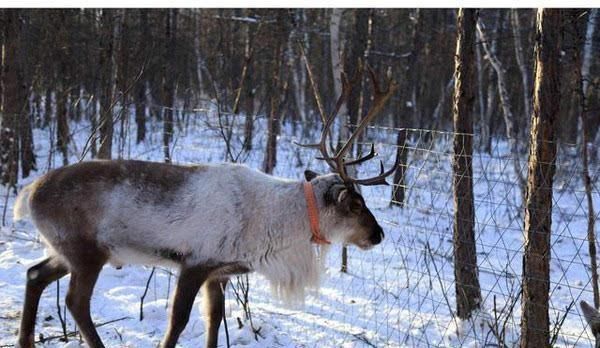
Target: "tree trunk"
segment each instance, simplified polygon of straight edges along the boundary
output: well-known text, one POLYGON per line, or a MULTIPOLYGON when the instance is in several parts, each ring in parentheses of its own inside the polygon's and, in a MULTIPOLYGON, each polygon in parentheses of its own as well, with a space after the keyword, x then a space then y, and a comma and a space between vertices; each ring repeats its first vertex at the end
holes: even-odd
MULTIPOLYGON (((32 85, 33 77, 30 73, 26 73, 26 66, 31 63, 28 61, 31 49, 29 45, 21 43, 19 53, 19 60, 23 66, 23 79, 21 82, 21 97, 23 101, 23 107, 18 122, 19 133, 18 137, 20 142, 19 146, 21 162, 21 177, 28 177, 31 170, 36 170, 36 163, 34 151, 33 136, 32 128, 34 120, 36 102, 39 103, 39 97, 36 97, 30 104, 29 99, 29 91, 32 85)), ((23 26, 21 34, 23 38, 31 36, 30 29, 29 15, 27 11, 23 15, 23 26)))
POLYGON ((551 229, 553 177, 555 170, 556 145, 555 126, 559 112, 560 94, 559 65, 560 61, 560 34, 561 10, 553 9, 539 9, 537 13, 535 54, 536 60, 533 113, 531 120, 531 132, 528 176, 525 213, 525 243, 523 261, 521 338, 521 347, 546 347, 550 345, 549 318, 549 295, 551 244, 550 246, 551 229))
MULTIPOLYGON (((345 56, 344 69, 347 76, 352 79, 360 72, 361 63, 367 46, 367 39, 369 10, 365 9, 353 9, 354 15, 354 30, 352 30, 352 34, 348 39, 347 52, 345 56)), ((359 99, 361 84, 352 86, 350 94, 347 100, 347 107, 349 115, 349 122, 351 125, 351 131, 353 131, 358 120, 359 104, 359 99)))
POLYGON ((581 140, 579 127, 580 113, 580 84, 582 63, 581 61, 585 35, 583 25, 581 25, 583 16, 587 10, 583 9, 565 9, 562 14, 561 33, 562 46, 560 70, 561 92, 561 102, 560 119, 564 121, 558 129, 557 138, 561 141, 572 144, 581 140))
MULTIPOLYGON (((399 121, 397 122, 400 127, 410 127, 415 118, 416 98, 416 90, 418 86, 418 77, 417 64, 420 53, 422 49, 423 41, 421 38, 421 33, 423 26, 421 13, 421 9, 416 9, 412 34, 412 49, 406 65, 406 70, 401 74, 407 78, 402 79, 402 91, 400 95, 399 112, 399 121)), ((394 175, 392 189, 391 204, 404 207, 406 196, 405 192, 406 186, 404 182, 405 174, 407 168, 408 150, 404 147, 408 137, 407 130, 403 128, 398 131, 396 142, 397 148, 396 154, 399 165, 394 175)))
POLYGON ((21 48, 21 34, 22 30, 21 21, 22 14, 20 10, 12 9, 4 9, 4 21, 5 19, 3 72, 2 77, 3 81, 3 101, 0 128, 0 183, 14 187, 17 181, 18 169, 19 145, 18 121, 22 117, 25 106, 27 102, 26 95, 26 87, 24 83, 24 74, 19 58, 19 51, 21 48))
MULTIPOLYGON (((334 82, 334 94, 336 98, 342 94, 342 75, 343 69, 341 59, 341 54, 343 51, 343 43, 340 36, 340 28, 342 19, 343 9, 336 8, 332 9, 329 26, 330 32, 330 57, 333 82, 334 82)), ((338 134, 337 149, 349 138, 348 115, 345 102, 339 110, 340 130, 338 134)))
POLYGON ((598 9, 591 9, 589 15, 584 46, 581 73, 582 92, 584 96, 587 95, 589 85, 591 80, 590 71, 592 59, 593 47, 593 40, 596 24, 598 17, 599 12, 598 9))
POLYGON ((92 158, 97 158, 97 132, 96 132, 98 121, 98 102, 94 97, 93 104, 91 108, 90 122, 90 126, 92 130, 92 134, 90 134, 90 153, 92 158))
POLYGON ((587 90, 589 86, 591 60, 593 49, 593 39, 598 11, 598 9, 592 9, 589 15, 584 46, 581 73, 581 89, 580 94, 582 109, 581 115, 582 135, 581 147, 582 153, 582 174, 584 183, 588 209, 588 224, 587 229, 588 247, 590 259, 590 265, 592 277, 591 281, 593 291, 594 305, 597 310, 600 306, 600 293, 598 281, 599 280, 597 262, 595 223, 596 219, 592 194, 593 187, 589 171, 589 160, 588 145, 590 142, 590 128, 588 120, 587 90))
POLYGON ((176 84, 175 86, 176 64, 175 54, 176 47, 177 9, 169 9, 166 15, 165 39, 166 47, 166 53, 168 57, 168 61, 164 63, 163 76, 163 104, 165 107, 164 112, 163 141, 164 162, 171 163, 170 145, 173 135, 173 122, 175 94, 176 84))
POLYGON ((61 79, 57 92, 57 96, 56 105, 57 105, 56 112, 57 125, 56 130, 56 144, 63 158, 63 165, 68 165, 68 146, 70 138, 69 130, 67 102, 68 100, 68 92, 65 86, 66 83, 65 79, 61 79))
POLYGON ((494 78, 492 69, 490 69, 489 74, 487 94, 487 102, 485 112, 482 119, 482 125, 485 129, 484 138, 482 138, 483 145, 483 149, 486 153, 491 154, 492 150, 492 141, 494 136, 495 122, 496 118, 492 116, 496 114, 497 102, 497 90, 496 86, 492 82, 494 78))
MULTIPOLYGON (((33 119, 32 121, 34 126, 39 129, 42 125, 43 114, 42 111, 42 102, 41 89, 38 87, 32 91, 33 95, 32 115, 33 119)), ((1 88, 0 90, 0 96, 1 94, 1 88)))
POLYGON ((145 85, 143 81, 139 81, 136 86, 135 101, 135 116, 137 129, 136 136, 136 143, 139 144, 145 140, 146 132, 146 109, 145 100, 146 94, 145 85))
MULTIPOLYGON (((251 57, 254 55, 254 50, 253 46, 254 36, 258 33, 253 33, 250 25, 246 25, 244 29, 244 57, 246 62, 247 76, 247 82, 243 87, 242 91, 243 97, 243 109, 245 114, 244 125, 244 134, 242 148, 246 151, 252 150, 252 146, 254 126, 254 97, 255 93, 254 78, 254 65, 251 57)), ((249 9, 244 9, 244 16, 249 15, 249 9)))
POLYGON ((282 81, 280 77, 283 63, 282 53, 284 40, 284 29, 283 16, 280 12, 277 19, 278 23, 278 35, 275 34, 273 46, 271 83, 270 94, 270 107, 267 134, 267 142, 263 165, 263 171, 266 173, 272 173, 277 161, 276 155, 277 153, 277 137, 280 120, 279 109, 280 104, 282 81))
POLYGON ((67 26, 63 23, 67 23, 70 18, 65 11, 58 11, 57 24, 59 27, 57 34, 57 40, 55 44, 64 49, 57 50, 58 86, 56 96, 56 145, 62 156, 62 165, 68 165, 68 146, 70 141, 69 118, 69 109, 68 104, 73 82, 70 71, 70 51, 65 47, 69 47, 69 35, 67 26))
MULTIPOLYGON (((366 64, 368 64, 373 40, 373 33, 374 9, 370 9, 368 12, 366 34, 366 45, 363 54, 362 61, 366 64)), ((367 85, 367 81, 363 74, 360 80, 359 100, 358 104, 357 119, 356 124, 360 123, 364 115, 363 115, 368 108, 369 103, 367 101, 366 93, 367 85)), ((354 146, 357 157, 359 157, 361 152, 362 145, 368 133, 366 128, 357 136, 354 146)))
POLYGON ((20 119, 19 131, 20 144, 21 169, 22 177, 24 178, 28 177, 31 171, 36 169, 36 160, 34 152, 34 144, 33 133, 32 128, 33 118, 31 113, 24 113, 20 119))
POLYGON ((475 240, 475 221, 472 172, 473 136, 473 109, 475 97, 475 45, 477 10, 469 9, 459 9, 457 21, 457 41, 455 59, 455 80, 453 114, 454 118, 454 154, 453 158, 454 218, 453 234, 454 254, 454 265, 456 296, 457 316, 464 320, 470 318, 473 311, 480 308, 481 292, 478 277, 477 260, 475 240))
MULTIPOLYGON (((531 113, 531 97, 530 95, 531 91, 529 77, 529 73, 523 47, 521 36, 521 28, 518 11, 517 9, 511 9, 511 25, 513 34, 515 51, 515 56, 521 75, 523 102, 523 112, 527 116, 519 119, 527 119, 531 113)), ((527 134, 527 128, 525 124, 521 130, 519 136, 527 134)))
MULTIPOLYGON (((146 136, 146 86, 145 79, 140 78, 140 80, 136 82, 135 91, 135 110, 136 115, 135 117, 137 130, 136 133, 136 143, 138 144, 144 141, 146 136)), ((137 52, 138 55, 143 55, 146 48, 140 43, 151 39, 148 32, 148 25, 147 10, 141 9, 139 12, 141 30, 140 33, 140 42, 138 43, 137 52)))
POLYGON ((403 208, 406 203, 406 188, 405 177, 407 168, 408 150, 405 145, 407 140, 407 129, 399 129, 397 135, 396 144, 397 148, 396 155, 399 159, 398 160, 399 165, 398 166, 394 173, 392 188, 392 198, 390 203, 393 205, 397 205, 403 208))
POLYGON ((484 148, 483 146, 487 141, 487 137, 489 137, 487 125, 489 124, 485 121, 486 109, 485 105, 484 86, 483 82, 484 72, 484 68, 482 62, 481 45, 476 45, 476 53, 477 75, 477 97, 478 103, 479 127, 478 133, 480 134, 480 141, 478 145, 480 149, 484 148))
MULTIPOLYGON (((72 80, 72 86, 69 86, 70 94, 69 92, 68 109, 69 120, 73 120, 77 122, 81 120, 80 94, 81 90, 77 82, 72 80)), ((73 67, 70 68, 73 69, 73 67)))
POLYGON ((100 111, 99 127, 100 133, 100 146, 97 154, 99 159, 110 159, 112 155, 112 147, 114 123, 113 118, 114 77, 114 14, 112 9, 102 10, 100 54, 99 66, 101 70, 100 111))
POLYGON ((128 24, 129 16, 129 10, 123 10, 120 14, 121 17, 118 26, 118 37, 119 39, 117 44, 119 53, 119 64, 116 64, 117 69, 116 80, 120 106, 119 117, 120 124, 118 148, 118 157, 122 159, 127 141, 129 125, 128 105, 129 93, 128 83, 130 83, 129 60, 129 53, 131 44, 129 37, 130 36, 128 24))
POLYGON ((50 123, 52 119, 52 89, 50 88, 46 88, 45 96, 44 101, 44 112, 43 125, 42 123, 43 128, 47 127, 50 123))

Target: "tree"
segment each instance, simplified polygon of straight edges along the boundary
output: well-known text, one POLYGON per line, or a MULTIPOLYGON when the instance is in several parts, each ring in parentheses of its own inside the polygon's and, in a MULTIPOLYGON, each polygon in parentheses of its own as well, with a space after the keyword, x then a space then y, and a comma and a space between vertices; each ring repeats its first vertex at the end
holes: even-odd
POLYGON ((70 141, 70 134, 68 120, 68 99, 70 92, 72 82, 69 75, 70 56, 68 39, 69 33, 69 28, 67 24, 70 18, 68 11, 59 11, 54 15, 50 17, 54 19, 56 27, 59 28, 56 43, 56 55, 58 78, 56 109, 56 116, 57 122, 56 133, 56 145, 61 153, 63 160, 63 165, 68 165, 68 145, 70 141))
POLYGON ((488 60, 495 71, 499 97, 504 118, 504 122, 506 127, 506 135, 509 141, 515 173, 522 191, 525 185, 525 179, 521 172, 521 167, 519 159, 519 134, 515 117, 512 109, 506 71, 503 64, 496 53, 491 47, 489 40, 485 32, 485 27, 479 18, 477 25, 478 33, 488 60))
POLYGON ((162 96, 164 109, 163 142, 164 159, 167 163, 171 162, 171 156, 169 146, 173 136, 174 127, 173 126, 173 119, 175 102, 176 84, 176 43, 177 21, 177 9, 167 9, 165 15, 165 53, 163 67, 162 96))
MULTIPOLYGON (((18 122, 19 153, 21 164, 21 175, 23 178, 28 177, 31 171, 36 169, 36 160, 34 152, 33 135, 33 105, 27 101, 33 80, 33 71, 30 56, 32 49, 30 40, 22 40, 20 44, 19 57, 19 63, 22 77, 20 90, 23 106, 18 122)), ((26 38, 30 36, 31 23, 30 22, 30 13, 24 12, 22 18, 22 37, 26 38)))
POLYGON ((114 71, 114 27, 115 17, 114 10, 110 9, 102 10, 101 22, 100 55, 99 67, 101 71, 100 76, 100 118, 99 122, 100 138, 100 145, 97 156, 101 159, 110 159, 112 156, 112 147, 114 123, 113 116, 113 101, 115 80, 114 71))
MULTIPOLYGON (((515 57, 521 74, 523 101, 523 112, 528 118, 531 113, 531 98, 530 93, 531 93, 529 77, 531 76, 528 67, 528 61, 526 61, 521 36, 522 27, 519 18, 519 11, 516 9, 510 9, 511 25, 514 39, 515 57)), ((522 127, 521 131, 526 134, 526 127, 522 127)))
MULTIPOLYGON (((139 143, 145 140, 146 134, 146 78, 138 80, 135 86, 135 119, 137 128, 136 135, 136 143, 139 143)), ((150 34, 148 28, 148 16, 147 11, 142 9, 143 10, 139 10, 139 24, 141 28, 138 33, 138 39, 136 45, 136 51, 138 60, 145 55, 145 48, 143 43, 151 41, 150 34)))
MULTIPOLYGON (((414 15, 414 22, 412 30, 412 49, 403 73, 402 84, 402 91, 400 97, 398 124, 407 127, 415 118, 417 103, 417 89, 419 77, 417 66, 419 55, 422 49, 423 41, 421 34, 423 27, 423 20, 420 9, 416 9, 414 15)), ((395 173, 394 172, 391 204, 403 207, 405 203, 405 174, 407 166, 408 155, 408 151, 405 146, 407 139, 407 131, 404 129, 400 129, 397 134, 396 141, 397 148, 396 153, 399 165, 395 173)))
POLYGON ((549 298, 551 244, 550 246, 553 178, 555 172, 556 140, 555 124, 558 120, 560 97, 560 81, 559 77, 560 57, 560 37, 561 9, 539 9, 537 12, 535 53, 536 65, 534 81, 533 111, 531 119, 530 145, 525 213, 525 243, 523 261, 521 341, 521 347, 546 347, 550 345, 549 318, 548 308, 549 298))
POLYGON ((23 14, 21 10, 13 9, 5 9, 3 12, 5 24, 4 31, 4 54, 2 68, 2 84, 3 88, 2 105, 0 116, 0 183, 11 186, 15 186, 17 181, 19 153, 19 124, 21 118, 27 117, 25 113, 27 102, 27 88, 22 63, 24 58, 21 53, 23 42, 22 38, 23 24, 23 14))
POLYGON ((477 260, 475 240, 475 217, 473 195, 472 163, 473 145, 473 108, 475 96, 475 46, 477 10, 469 9, 459 9, 457 23, 457 39, 455 61, 453 114, 454 118, 454 145, 453 168, 454 210, 453 242, 454 246, 454 266, 457 309, 457 316, 463 320, 471 317, 471 313, 480 307, 481 293, 478 277, 477 260))
POLYGON ((582 160, 582 175, 585 188, 588 210, 588 224, 587 229, 588 243, 588 247, 590 258, 590 266, 592 275, 591 280, 593 292, 594 306, 597 310, 600 306, 600 292, 598 283, 599 279, 597 265, 596 239, 595 226, 596 219, 594 209, 592 190, 592 182, 589 170, 589 160, 588 145, 591 139, 589 122, 588 118, 590 118, 587 102, 587 93, 590 82, 590 72, 591 60, 593 49, 593 39, 598 13, 598 9, 592 9, 589 14, 585 40, 581 71, 580 88, 581 116, 581 138, 582 160))
POLYGON ((280 109, 282 90, 285 82, 282 77, 284 44, 287 38, 287 31, 284 14, 278 11, 273 35, 272 44, 271 85, 270 83, 269 98, 270 102, 267 135, 267 142, 263 165, 263 170, 267 173, 272 173, 277 161, 277 139, 281 118, 279 113, 280 109))

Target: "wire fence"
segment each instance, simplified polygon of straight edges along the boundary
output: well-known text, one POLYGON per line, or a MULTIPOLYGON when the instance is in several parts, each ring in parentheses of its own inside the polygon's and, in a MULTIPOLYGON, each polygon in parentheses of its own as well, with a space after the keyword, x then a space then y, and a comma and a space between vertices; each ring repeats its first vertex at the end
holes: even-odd
MULTIPOLYGON (((321 303, 312 314, 322 319, 307 329, 312 334, 323 332, 328 321, 337 320, 346 323, 347 331, 342 329, 334 345, 355 342, 378 346, 460 346, 473 343, 479 346, 512 346, 518 344, 520 329, 524 217, 523 188, 518 185, 517 175, 527 176, 527 152, 523 150, 518 161, 512 156, 507 141, 494 139, 491 153, 476 152, 473 156, 473 179, 477 257, 482 296, 481 309, 470 322, 462 322, 455 316, 455 294, 452 232, 454 215, 452 183, 453 132, 413 129, 403 130, 408 132, 408 159, 404 181, 407 197, 402 208, 390 207, 391 187, 363 188, 365 197, 386 230, 387 238, 381 247, 368 253, 351 251, 350 275, 332 274, 334 280, 324 284, 325 290, 339 293, 349 303, 365 303, 357 306, 338 304, 337 310, 331 311, 330 298, 316 298, 316 303, 321 303)), ((591 276, 587 234, 588 208, 582 174, 583 164, 577 144, 559 144, 555 177, 552 219, 550 297, 550 332, 553 342, 559 346, 590 346, 593 338, 588 331, 578 304, 580 300, 592 300, 591 276)), ((371 135, 383 161, 390 166, 396 153, 395 134, 401 130, 389 127, 371 127, 371 135)), ((300 158, 309 158, 315 154, 290 144, 299 137, 281 135, 279 147, 300 158)), ((593 203, 600 200, 598 181, 600 173, 595 159, 590 168, 593 203)), ((285 158, 278 162, 277 172, 288 175, 299 171, 298 163, 285 158)), ((339 269, 340 255, 334 252, 329 265, 334 272, 339 269)), ((377 172, 376 162, 361 167, 358 173, 377 172)), ((331 335, 326 335, 320 343, 330 343, 331 335)), ((320 164, 305 160, 313 166, 320 164)))
MULTIPOLYGON (((522 270, 524 239, 524 220, 523 187, 519 187, 517 175, 527 176, 527 150, 522 150, 516 162, 506 140, 493 139, 491 153, 475 151, 473 158, 473 181, 475 212, 475 230, 479 276, 482 295, 481 310, 468 322, 459 321, 455 313, 455 287, 452 238, 454 213, 452 183, 453 132, 373 126, 369 130, 369 139, 364 145, 374 140, 380 158, 389 166, 394 162, 397 146, 394 140, 398 131, 406 131, 408 157, 404 181, 406 200, 401 207, 391 205, 391 187, 364 187, 363 193, 386 232, 385 242, 374 250, 365 252, 350 249, 349 274, 340 273, 340 250, 333 250, 329 258, 329 277, 323 284, 319 295, 311 299, 305 311, 288 316, 262 301, 268 294, 258 295, 250 301, 256 312, 278 313, 292 323, 290 335, 300 334, 310 338, 313 345, 342 346, 348 344, 383 347, 404 346, 513 346, 518 344, 520 333, 522 270)), ((588 207, 582 173, 583 165, 578 144, 558 144, 552 215, 550 298, 550 333, 555 346, 588 346, 594 342, 578 305, 579 300, 592 300, 590 260, 587 235, 588 207)), ((310 126, 305 123, 295 125, 290 121, 285 123, 278 140, 278 160, 274 175, 301 177, 301 172, 307 167, 325 171, 325 166, 314 158, 316 153, 293 145, 294 141, 317 140, 318 124, 310 134, 313 139, 304 139, 299 128, 310 126)), ((266 134, 257 132, 254 141, 254 149, 244 158, 248 163, 261 164, 266 134)), ((596 159, 592 159, 590 170, 593 203, 600 200, 598 181, 600 174, 596 159)), ((368 163, 359 168, 359 176, 378 172, 377 163, 368 163)), ((241 137, 243 130, 240 124, 232 137, 241 137)), ((250 287, 259 288, 261 280, 256 278, 250 287)))
MULTIPOLYGON (((340 273, 341 249, 332 248, 327 259, 328 271, 318 294, 311 294, 302 309, 287 309, 276 306, 261 276, 249 277, 249 303, 256 328, 262 328, 255 338, 264 339, 271 330, 300 346, 359 346, 372 347, 425 346, 513 346, 518 344, 520 333, 524 211, 522 187, 518 184, 517 175, 527 175, 527 152, 523 150, 518 161, 512 156, 506 139, 493 139, 490 153, 476 151, 472 157, 477 261, 482 297, 481 308, 468 322, 456 318, 453 237, 452 145, 454 133, 443 131, 372 126, 362 145, 374 142, 380 158, 388 167, 393 164, 398 147, 394 139, 399 131, 407 131, 407 142, 404 148, 408 153, 404 181, 406 196, 402 206, 390 205, 393 186, 362 187, 367 204, 384 228, 386 236, 382 244, 367 252, 349 248, 348 273, 340 273)), ((577 144, 558 144, 552 215, 550 299, 550 331, 556 346, 591 346, 593 339, 578 305, 579 300, 592 300, 591 270, 587 236, 588 206, 582 176, 583 164, 577 144)), ((191 114, 175 133, 171 151, 173 161, 181 163, 215 162, 227 159, 226 142, 234 153, 243 153, 238 160, 256 168, 261 168, 266 142, 266 119, 256 118, 252 150, 242 151, 245 117, 209 112, 191 114), (230 139, 224 141, 223 128, 230 128, 230 139)), ((299 147, 293 143, 317 140, 320 125, 287 120, 282 126, 278 139, 276 175, 300 179, 305 168, 324 172, 328 170, 312 150, 299 147)), ((162 149, 159 132, 150 131, 143 151, 131 144, 122 147, 126 158, 155 159, 162 149)), ((594 205, 600 200, 598 159, 592 159, 589 167, 594 205)), ((226 304, 229 320, 243 315, 230 287, 226 304)), ((378 163, 371 161, 358 168, 359 177, 378 172, 378 163)), ((71 151, 77 154, 77 137, 83 140, 90 130, 82 126, 80 133, 74 129, 71 151)), ((159 122, 148 127, 161 129, 159 122)), ((268 346, 279 345, 269 340, 268 346)))

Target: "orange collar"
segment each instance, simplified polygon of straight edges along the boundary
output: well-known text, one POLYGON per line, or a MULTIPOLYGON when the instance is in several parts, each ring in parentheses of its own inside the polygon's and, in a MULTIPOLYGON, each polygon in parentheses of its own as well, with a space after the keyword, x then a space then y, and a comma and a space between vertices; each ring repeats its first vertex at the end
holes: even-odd
POLYGON ((312 235, 311 240, 313 243, 320 244, 331 244, 331 242, 324 238, 320 233, 320 228, 318 212, 317 206, 316 199, 313 188, 312 183, 307 181, 303 183, 304 192, 307 204, 307 208, 311 231, 312 235))

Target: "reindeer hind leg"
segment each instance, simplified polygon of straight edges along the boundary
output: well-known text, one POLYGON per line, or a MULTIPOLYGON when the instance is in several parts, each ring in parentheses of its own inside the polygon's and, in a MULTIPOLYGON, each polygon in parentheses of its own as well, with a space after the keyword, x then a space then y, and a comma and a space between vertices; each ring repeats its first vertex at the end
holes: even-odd
POLYGON ((40 298, 44 290, 50 283, 63 277, 69 272, 67 265, 56 256, 51 256, 29 268, 27 272, 27 279, 25 297, 20 326, 18 341, 21 348, 29 348, 34 346, 34 338, 35 324, 40 298))

